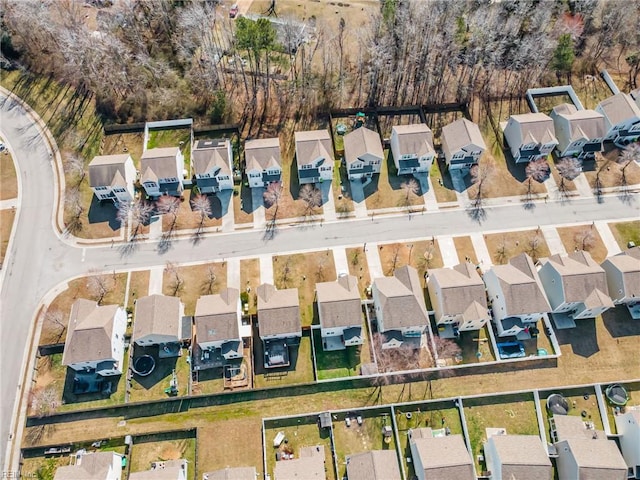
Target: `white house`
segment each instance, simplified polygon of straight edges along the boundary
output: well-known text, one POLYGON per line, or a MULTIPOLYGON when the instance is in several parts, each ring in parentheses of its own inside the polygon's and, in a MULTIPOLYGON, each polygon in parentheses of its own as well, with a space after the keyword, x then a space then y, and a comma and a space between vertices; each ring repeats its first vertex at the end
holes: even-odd
POLYGON ((364 337, 362 329, 363 315, 357 277, 350 275, 345 275, 332 282, 316 283, 316 295, 323 347, 324 350, 341 350, 351 346, 361 345, 364 341, 364 337))
POLYGON ((390 141, 390 146, 396 168, 399 175, 405 175, 417 173, 429 173, 435 156, 435 151, 433 145, 433 134, 429 127, 423 123, 418 124, 393 126, 390 141))
POLYGON ((470 169, 473 165, 477 164, 481 156, 486 149, 486 145, 484 141, 478 125, 464 118, 455 121, 443 127, 441 137, 442 148, 448 168, 456 170, 470 169))
POLYGON ((605 271, 593 260, 588 252, 578 251, 565 256, 555 255, 540 260, 541 266, 538 273, 553 313, 563 313, 574 319, 594 318, 614 306, 609 296, 605 271))
POLYGON ((626 305, 634 319, 640 319, 640 247, 634 247, 616 255, 607 258, 601 265, 606 273, 608 291, 614 304, 617 305, 626 305))
POLYGON ((625 145, 640 138, 640 108, 629 95, 621 92, 610 97, 599 103, 595 108, 596 112, 601 113, 604 117, 605 121, 606 135, 604 139, 614 141, 616 144, 625 145))
POLYGON ((615 416, 615 423, 617 432, 620 436, 619 441, 623 457, 629 470, 637 479, 640 474, 640 407, 629 407, 627 406, 624 413, 615 416))
POLYGON ((312 131, 294 132, 296 157, 299 182, 300 185, 308 183, 315 183, 327 181, 331 182, 333 177, 334 159, 332 143, 328 130, 316 130, 312 131))
POLYGON ((248 180, 250 188, 259 188, 266 187, 271 183, 280 182, 282 175, 282 165, 279 138, 274 138, 247 140, 244 147, 245 159, 245 170, 248 180))
POLYGON ((62 466, 58 467, 52 480, 121 480, 122 476, 122 461, 124 456, 118 453, 109 451, 103 452, 79 453, 76 455, 74 464, 62 466))
POLYGON ((507 265, 493 265, 483 276, 487 292, 492 307, 493 317, 499 336, 516 336, 520 339, 528 339, 537 329, 537 322, 547 313, 551 311, 551 307, 547 299, 536 268, 532 260, 525 252, 511 259, 507 265))
POLYGON ((472 458, 466 447, 463 437, 459 434, 440 436, 434 436, 431 428, 418 428, 409 430, 408 434, 413 466, 418 480, 437 480, 441 479, 476 480, 472 458))
POLYGON ((546 446, 542 442, 539 436, 531 435, 504 435, 491 435, 484 445, 484 455, 487 469, 491 480, 533 479, 538 480, 553 480, 552 465, 546 450, 546 446))
POLYGON ((220 356, 225 360, 243 358, 243 342, 240 334, 241 316, 241 303, 238 289, 232 288, 225 288, 218 294, 202 296, 197 300, 194 320, 195 324, 196 336, 195 342, 199 348, 201 360, 206 360, 210 357, 220 356))
POLYGON ((121 375, 124 352, 124 339, 127 323, 126 311, 118 305, 98 305, 97 302, 85 299, 79 299, 74 302, 71 310, 62 360, 62 364, 80 373, 93 374, 103 377, 121 375))
POLYGON ((373 283, 372 292, 375 308, 375 314, 379 332, 384 334, 386 340, 381 348, 393 348, 402 347, 418 348, 422 346, 423 335, 427 330, 429 321, 424 298, 423 290, 416 269, 410 266, 405 266, 395 270, 392 277, 376 278, 373 283))
POLYGON ((167 148, 153 148, 145 151, 141 158, 140 181, 147 195, 152 198, 157 198, 162 195, 180 196, 183 190, 183 186, 182 182, 184 166, 184 157, 179 147, 171 147, 167 148))
POLYGON ((192 175, 201 193, 205 194, 216 193, 225 190, 232 190, 234 185, 232 168, 233 164, 233 156, 231 143, 229 139, 203 139, 195 141, 191 155, 191 161, 192 175))
POLYGON ((152 462, 150 470, 135 472, 131 472, 129 475, 129 480, 186 480, 188 477, 188 461, 184 459, 177 460, 169 460, 152 462))
POLYGON ((384 154, 382 144, 379 135, 375 132, 365 127, 360 127, 345 135, 344 141, 345 162, 349 180, 353 180, 372 177, 372 175, 380 172, 381 165, 384 160, 384 154))
POLYGON ((580 159, 593 159, 596 152, 603 151, 603 143, 606 132, 604 115, 593 110, 587 109, 577 110, 573 104, 566 103, 554 107, 550 115, 553 120, 556 137, 558 141, 557 149, 560 157, 576 157, 580 159))
POLYGON ((178 297, 156 294, 136 299, 132 340, 136 345, 142 347, 157 345, 160 358, 178 356, 180 352, 179 343, 182 339, 182 320, 184 316, 184 306, 178 297))
POLYGON ((115 203, 127 203, 132 201, 134 197, 134 184, 136 177, 136 170, 130 155, 125 154, 123 155, 113 155, 97 156, 93 158, 89 165, 89 182, 93 192, 98 200, 111 200, 115 203))
POLYGON ((542 113, 526 113, 528 114, 512 115, 504 128, 504 136, 515 162, 520 163, 528 162, 546 158, 559 143, 555 135, 553 121, 550 117, 542 113))
POLYGON ((371 450, 346 456, 346 471, 348 480, 401 480, 401 475, 395 450, 371 450))
POLYGON ((430 269, 427 284, 429 295, 434 312, 439 336, 443 338, 453 338, 458 336, 458 332, 476 330, 483 328, 490 318, 486 300, 485 286, 475 267, 469 261, 450 268, 444 268, 430 269))

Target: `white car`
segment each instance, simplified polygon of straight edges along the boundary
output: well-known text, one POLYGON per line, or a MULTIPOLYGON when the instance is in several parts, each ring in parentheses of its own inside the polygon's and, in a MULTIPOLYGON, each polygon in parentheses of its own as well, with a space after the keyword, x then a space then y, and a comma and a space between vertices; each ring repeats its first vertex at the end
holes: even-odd
POLYGON ((346 427, 350 427, 351 425, 351 420, 349 416, 346 416, 345 419, 345 423, 346 427))

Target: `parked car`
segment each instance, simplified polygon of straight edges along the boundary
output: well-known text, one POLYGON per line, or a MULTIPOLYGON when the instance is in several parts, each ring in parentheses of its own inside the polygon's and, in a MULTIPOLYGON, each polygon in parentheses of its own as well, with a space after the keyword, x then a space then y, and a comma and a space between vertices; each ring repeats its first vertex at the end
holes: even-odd
POLYGON ((350 427, 351 425, 351 420, 349 416, 346 416, 345 419, 345 423, 346 427, 350 427))
POLYGON ((497 346, 499 353, 501 359, 520 358, 525 356, 525 349, 522 343, 513 341, 515 342, 508 342, 498 343, 497 346))
POLYGON ((239 8, 237 4, 233 4, 230 9, 229 12, 229 17, 233 19, 234 17, 235 19, 238 14, 239 10, 239 8))
POLYGON ((357 423, 360 427, 363 423, 363 419, 361 415, 357 415, 356 418, 357 423))

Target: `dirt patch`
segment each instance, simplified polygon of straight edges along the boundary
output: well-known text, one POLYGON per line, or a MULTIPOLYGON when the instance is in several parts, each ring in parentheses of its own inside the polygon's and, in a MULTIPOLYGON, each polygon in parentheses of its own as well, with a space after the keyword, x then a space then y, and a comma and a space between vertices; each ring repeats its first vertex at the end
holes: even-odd
POLYGON ((7 250, 15 216, 16 209, 5 209, 0 211, 0 265, 4 260, 4 258, 7 250))
POLYGON ((348 261, 350 275, 354 275, 358 280, 359 291, 362 298, 366 298, 366 288, 371 285, 371 280, 365 251, 361 246, 356 248, 350 248, 346 249, 346 253, 348 261))
POLYGON ((0 153, 0 200, 16 198, 18 194, 18 185, 16 173, 11 155, 6 151, 0 153))
POLYGON ((240 260, 240 283, 241 291, 248 292, 249 306, 249 314, 256 314, 257 310, 257 301, 256 292, 257 288, 260 284, 260 263, 259 259, 240 260))
POLYGON ((541 231, 537 230, 510 232, 507 234, 499 234, 483 235, 493 264, 506 264, 512 258, 522 253, 527 253, 536 262, 539 258, 551 256, 551 254, 541 231))
POLYGON ((601 238, 598 231, 594 225, 580 225, 578 226, 557 228, 558 233, 567 252, 572 252, 580 250, 584 250, 590 253, 594 261, 601 263, 606 258, 608 251, 601 238))

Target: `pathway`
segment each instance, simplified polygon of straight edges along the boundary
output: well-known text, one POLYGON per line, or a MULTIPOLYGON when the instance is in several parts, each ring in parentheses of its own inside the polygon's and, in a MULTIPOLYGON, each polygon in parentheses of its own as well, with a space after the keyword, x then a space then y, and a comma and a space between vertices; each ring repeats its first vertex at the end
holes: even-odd
POLYGON ((349 273, 349 267, 347 255, 345 249, 340 247, 332 248, 333 252, 334 260, 335 265, 336 273, 339 274, 343 272, 349 273))
POLYGON ((9 199, 0 201, 0 210, 15 208, 18 204, 18 199, 16 198, 11 198, 13 199, 9 199))
POLYGON ((438 246, 441 253, 442 258, 444 267, 452 267, 460 263, 452 236, 448 235, 442 235, 437 237, 438 246))
POLYGON ((611 256, 619 253, 622 251, 613 234, 611 230, 607 221, 598 220, 594 222, 596 228, 603 242, 607 249, 608 255, 606 256, 611 256))
POLYGON ((380 257, 378 251, 378 243, 367 243, 366 252, 367 263, 369 269, 370 277, 372 281, 376 278, 383 277, 384 275, 380 257))
POLYGON ((581 173, 578 177, 573 180, 577 190, 580 196, 585 197, 593 197, 593 192, 584 173, 581 173))
POLYGON ((548 247, 551 255, 559 254, 560 255, 564 255, 567 253, 563 243, 559 234, 556 228, 551 226, 545 226, 541 228, 543 236, 548 247))
POLYGON ((475 232, 470 234, 471 239, 478 261, 483 269, 488 269, 492 264, 491 256, 490 255, 482 233, 475 232))
POLYGON ((439 206, 436 198, 431 177, 428 175, 427 180, 428 189, 423 193, 423 200, 426 207, 427 211, 439 210, 439 206))
POLYGON ((352 202, 354 206, 354 212, 356 218, 367 218, 368 212, 367 213, 366 201, 363 184, 360 180, 356 181, 350 181, 350 187, 352 202))
POLYGON ((149 288, 148 295, 158 294, 162 294, 163 288, 163 282, 164 266, 156 266, 151 268, 150 267, 149 288))
POLYGON ((260 255, 259 259, 260 261, 260 274, 261 282, 264 283, 274 284, 273 260, 270 254, 260 255))
POLYGON ((232 257, 227 260, 227 286, 233 288, 237 288, 241 291, 243 291, 244 286, 241 285, 241 274, 240 263, 241 259, 238 257, 232 257))
POLYGON ((265 214, 265 209, 264 205, 263 194, 264 190, 259 188, 251 188, 252 199, 252 203, 251 207, 253 211, 253 222, 254 228, 263 229, 266 223, 265 214))
POLYGON ((323 205, 322 203, 324 218, 324 222, 335 221, 337 218, 334 197, 333 195, 331 182, 323 182, 321 185, 322 195, 323 205))

